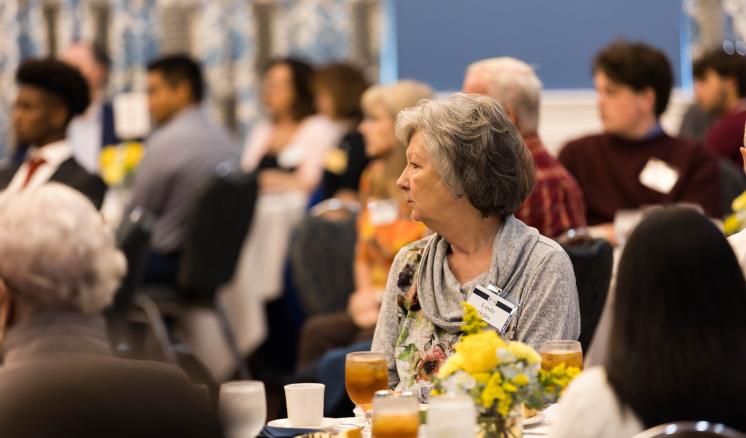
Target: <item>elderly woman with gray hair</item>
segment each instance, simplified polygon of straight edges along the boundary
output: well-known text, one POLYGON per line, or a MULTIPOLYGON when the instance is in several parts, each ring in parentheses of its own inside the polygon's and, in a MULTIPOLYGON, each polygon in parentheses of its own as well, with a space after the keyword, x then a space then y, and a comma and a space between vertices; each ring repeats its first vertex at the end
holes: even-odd
POLYGON ((50 353, 111 354, 101 311, 110 304, 126 268, 125 258, 116 248, 113 236, 92 204, 79 194, 59 184, 49 184, 0 199, 0 295, 2 302, 0 329, 7 332, 4 342, 4 365, 50 353))
POLYGON ((421 221, 436 234, 404 247, 398 254, 390 272, 371 350, 385 353, 389 368, 389 383, 392 388, 413 390, 422 399, 428 399, 431 379, 461 336, 462 311, 461 302, 468 300, 494 310, 495 318, 488 321, 504 338, 526 342, 536 348, 546 340, 579 338, 580 316, 573 268, 567 255, 559 245, 516 219, 513 215, 533 188, 534 174, 532 159, 518 132, 497 102, 488 97, 457 93, 447 99, 429 100, 399 114, 396 124, 397 137, 407 146, 407 165, 397 183, 404 192, 414 220, 421 221))

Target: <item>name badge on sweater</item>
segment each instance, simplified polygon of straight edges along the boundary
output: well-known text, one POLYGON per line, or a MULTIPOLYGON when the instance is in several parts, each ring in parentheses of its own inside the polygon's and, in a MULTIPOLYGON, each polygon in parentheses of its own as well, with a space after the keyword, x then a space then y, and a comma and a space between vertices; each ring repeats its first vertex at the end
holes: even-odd
POLYGON ((639 176, 639 180, 642 185, 663 194, 669 194, 677 182, 679 177, 679 172, 667 163, 657 158, 650 158, 639 176))
POLYGON ((517 310, 518 306, 501 297, 502 290, 492 285, 488 286, 487 288, 477 285, 466 301, 473 306, 474 306, 484 321, 497 330, 501 334, 505 334, 512 318, 517 310))

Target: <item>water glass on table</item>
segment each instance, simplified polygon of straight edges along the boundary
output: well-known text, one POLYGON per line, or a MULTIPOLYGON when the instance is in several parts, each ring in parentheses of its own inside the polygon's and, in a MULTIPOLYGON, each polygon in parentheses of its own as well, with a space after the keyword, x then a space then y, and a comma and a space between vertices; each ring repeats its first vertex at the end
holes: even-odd
POLYGON ((220 386, 219 403, 221 419, 228 438, 254 438, 260 433, 266 421, 266 398, 264 384, 260 381, 234 381, 225 383, 220 386))
POLYGON ((553 341, 547 341, 540 346, 540 352, 542 360, 542 369, 550 371, 557 365, 564 363, 566 367, 575 367, 583 370, 583 355, 580 342, 572 340, 557 340, 553 341))
POLYGON ((412 395, 391 397, 377 397, 373 403, 372 426, 372 438, 417 438, 419 427, 419 405, 416 400, 412 395))
POLYGON ((472 437, 476 435, 477 431, 476 420, 476 409, 473 401, 468 395, 444 395, 431 398, 428 407, 427 415, 426 436, 430 438, 472 437))

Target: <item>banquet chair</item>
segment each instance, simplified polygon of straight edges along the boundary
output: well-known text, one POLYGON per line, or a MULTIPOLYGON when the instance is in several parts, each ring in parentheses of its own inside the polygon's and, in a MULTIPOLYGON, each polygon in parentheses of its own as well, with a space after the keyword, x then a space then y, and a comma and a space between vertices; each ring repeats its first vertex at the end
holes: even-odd
POLYGON ((117 229, 115 236, 117 246, 123 254, 127 263, 127 272, 115 294, 113 302, 105 312, 111 345, 116 351, 125 354, 132 350, 130 335, 131 329, 127 316, 135 300, 135 292, 143 277, 146 267, 147 258, 152 231, 152 217, 141 208, 137 208, 124 218, 117 229))
POLYGON ((583 351, 587 352, 589 348, 601 316, 607 298, 613 267, 613 248, 608 242, 602 239, 593 239, 581 232, 569 232, 558 240, 569 256, 572 262, 578 291, 581 320, 580 341, 583 351))
POLYGON ((746 177, 741 169, 728 159, 722 158, 718 158, 722 203, 722 213, 725 215, 732 213, 732 201, 746 190, 746 177))
POLYGON ((217 292, 223 286, 230 281, 237 267, 241 251, 252 221, 258 193, 256 174, 246 174, 231 167, 221 166, 198 197, 191 216, 179 265, 176 284, 147 286, 137 291, 136 304, 144 313, 155 334, 167 360, 174 357, 174 348, 167 333, 163 334, 164 316, 176 319, 193 308, 208 308, 214 311, 219 321, 222 333, 242 378, 248 378, 248 370, 239 350, 224 307, 217 292))
POLYGON ((307 217, 303 219, 295 229, 291 241, 289 255, 293 285, 298 295, 306 316, 337 311, 345 309, 349 294, 354 290, 353 265, 356 237, 356 215, 358 208, 357 204, 344 202, 337 199, 330 199, 315 206, 307 217))
POLYGON ((633 438, 662 438, 666 437, 685 438, 745 438, 746 434, 737 431, 722 424, 704 421, 699 421, 695 422, 677 422, 665 424, 653 427, 634 436, 633 438))

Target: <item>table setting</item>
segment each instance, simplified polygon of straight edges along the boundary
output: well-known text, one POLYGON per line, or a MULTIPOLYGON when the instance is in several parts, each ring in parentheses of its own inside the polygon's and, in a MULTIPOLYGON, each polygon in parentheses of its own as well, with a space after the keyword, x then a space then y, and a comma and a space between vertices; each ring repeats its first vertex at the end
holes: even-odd
POLYGON ((572 340, 547 341, 537 350, 520 342, 503 340, 496 332, 489 330, 473 306, 464 303, 464 334, 455 347, 455 351, 442 365, 433 379, 430 397, 422 401, 409 391, 394 392, 389 389, 387 361, 381 352, 348 352, 345 363, 345 387, 350 398, 355 404, 354 417, 340 418, 323 417, 324 385, 319 383, 297 383, 284 386, 288 417, 271 421, 265 425, 266 408, 248 409, 247 407, 264 402, 264 394, 244 404, 235 398, 236 386, 246 385, 245 394, 251 394, 261 382, 230 382, 221 386, 220 397, 221 414, 230 438, 264 437, 269 438, 295 437, 314 438, 328 437, 347 438, 438 438, 454 437, 510 438, 547 436, 551 424, 557 417, 557 400, 572 379, 580 373, 583 366, 583 355, 579 342, 572 340))

